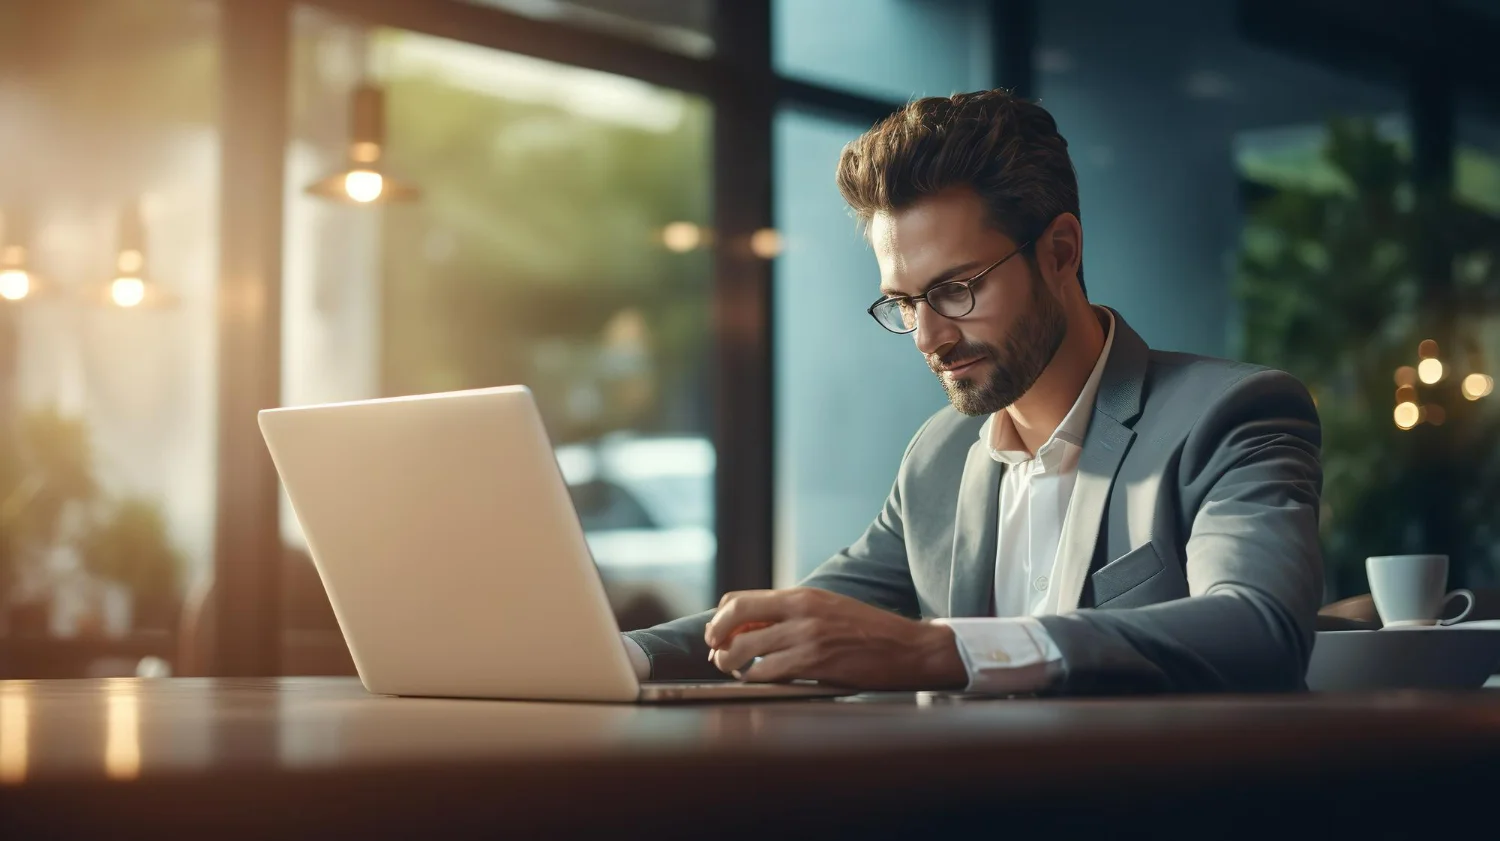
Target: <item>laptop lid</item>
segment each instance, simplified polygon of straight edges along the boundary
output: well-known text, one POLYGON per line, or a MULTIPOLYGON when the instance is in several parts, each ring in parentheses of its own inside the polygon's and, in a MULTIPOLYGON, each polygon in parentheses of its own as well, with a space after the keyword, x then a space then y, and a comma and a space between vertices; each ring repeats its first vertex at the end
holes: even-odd
POLYGON ((381 694, 559 700, 632 701, 640 694, 603 587, 531 393, 524 385, 261 411, 258 421, 360 676, 367 690, 381 694))

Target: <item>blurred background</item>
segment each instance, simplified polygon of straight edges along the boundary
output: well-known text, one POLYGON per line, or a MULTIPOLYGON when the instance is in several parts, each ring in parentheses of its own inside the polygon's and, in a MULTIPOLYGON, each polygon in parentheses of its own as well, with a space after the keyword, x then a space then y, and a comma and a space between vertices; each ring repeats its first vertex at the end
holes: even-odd
POLYGON ((1500 355, 1500 4, 1481 0, 1137 0, 161 0, 8 0, 0 4, 0 676, 345 674, 353 668, 254 422, 259 408, 525 382, 535 393, 623 628, 709 607, 725 589, 789 584, 860 534, 884 501, 906 441, 944 397, 910 342, 883 332, 863 311, 877 295, 877 269, 832 183, 840 147, 908 98, 1003 86, 1040 100, 1057 118, 1079 174, 1091 298, 1118 309, 1154 347, 1241 358, 1290 370, 1311 387, 1325 424, 1327 600, 1365 592, 1364 556, 1409 551, 1448 552, 1453 586, 1500 585, 1500 468, 1493 378, 1500 355))

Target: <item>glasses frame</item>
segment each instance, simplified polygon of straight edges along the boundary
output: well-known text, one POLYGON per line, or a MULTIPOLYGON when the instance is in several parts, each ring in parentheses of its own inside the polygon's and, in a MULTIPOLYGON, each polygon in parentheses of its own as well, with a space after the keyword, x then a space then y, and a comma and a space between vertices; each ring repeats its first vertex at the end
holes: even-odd
POLYGON ((914 305, 920 302, 927 303, 934 313, 950 320, 964 317, 971 312, 976 304, 974 285, 981 281, 991 272, 1028 248, 1036 241, 1034 237, 1020 245, 1011 252, 970 277, 940 282, 932 285, 924 292, 915 296, 883 296, 868 307, 867 312, 884 330, 899 335, 909 334, 917 330, 916 326, 903 330, 895 330, 874 313, 876 308, 888 303, 900 301, 910 301, 914 305), (948 315, 936 309, 928 300, 928 296, 936 290, 957 286, 963 287, 968 294, 969 306, 964 312, 954 315, 948 315))

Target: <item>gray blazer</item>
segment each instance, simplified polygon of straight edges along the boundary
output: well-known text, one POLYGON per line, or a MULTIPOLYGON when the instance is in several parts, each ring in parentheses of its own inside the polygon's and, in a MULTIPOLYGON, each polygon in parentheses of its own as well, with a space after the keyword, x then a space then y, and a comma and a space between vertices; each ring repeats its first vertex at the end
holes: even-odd
MULTIPOLYGON (((1236 362, 1151 350, 1116 312, 1115 333, 1082 452, 1058 559, 1086 557, 1077 580, 1053 582, 1076 590, 1078 611, 1038 617, 1063 654, 1064 676, 1057 690, 1070 693, 1274 691, 1302 689, 1323 589, 1318 524, 1321 481, 1319 420, 1307 390, 1289 374, 1236 362)), ((1004 466, 992 459, 977 433, 984 420, 944 408, 924 423, 909 445, 884 508, 858 541, 826 561, 803 582, 916 618, 985 616, 990 609, 997 549, 998 484, 1004 466)), ((628 635, 647 652, 655 679, 716 677, 702 636, 710 611, 628 635)))

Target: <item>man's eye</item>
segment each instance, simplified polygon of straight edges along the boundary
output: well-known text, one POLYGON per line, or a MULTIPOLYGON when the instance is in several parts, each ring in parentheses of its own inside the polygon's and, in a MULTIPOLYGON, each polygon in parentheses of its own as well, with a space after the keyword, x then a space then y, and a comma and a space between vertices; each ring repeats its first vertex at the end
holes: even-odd
POLYGON ((943 284, 932 289, 929 293, 929 299, 946 302, 960 300, 966 293, 965 288, 959 284, 943 284))

